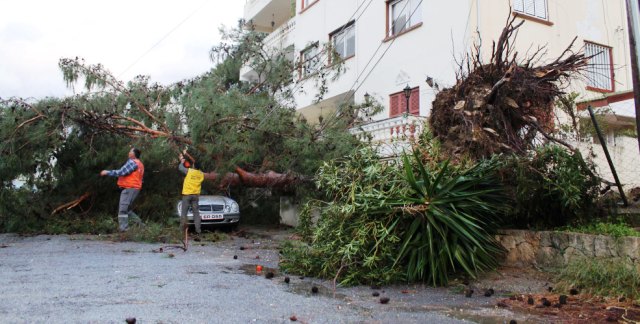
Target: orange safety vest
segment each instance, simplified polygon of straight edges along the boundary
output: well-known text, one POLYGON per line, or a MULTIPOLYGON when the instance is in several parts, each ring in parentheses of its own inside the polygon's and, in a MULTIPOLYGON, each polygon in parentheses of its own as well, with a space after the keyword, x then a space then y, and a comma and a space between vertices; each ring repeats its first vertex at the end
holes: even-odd
POLYGON ((142 186, 144 171, 144 166, 139 159, 132 159, 138 166, 136 170, 129 174, 125 176, 118 177, 117 185, 122 188, 127 189, 136 189, 141 190, 142 186))

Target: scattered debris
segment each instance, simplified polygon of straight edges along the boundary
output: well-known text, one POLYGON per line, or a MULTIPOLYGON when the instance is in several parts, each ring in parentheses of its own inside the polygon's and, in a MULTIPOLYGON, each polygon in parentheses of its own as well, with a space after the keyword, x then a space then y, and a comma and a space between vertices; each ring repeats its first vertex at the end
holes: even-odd
POLYGON ((290 316, 290 321, 295 321, 293 322, 297 321, 297 317, 294 315, 290 316))
POLYGON ((474 291, 473 289, 467 289, 469 288, 465 289, 464 293, 465 295, 465 297, 470 298, 472 295, 474 291))
POLYGON ((287 276, 285 276, 284 281, 285 283, 289 284, 290 282, 290 278, 287 276))
POLYGON ((546 298, 545 297, 541 298, 541 303, 544 307, 548 307, 551 306, 551 302, 546 298))
POLYGON ((569 292, 570 292, 570 295, 575 296, 573 295, 577 295, 579 294, 579 290, 575 288, 571 288, 569 292))
POLYGON ((238 257, 239 256, 235 255, 234 254, 233 259, 238 259, 238 257))
POLYGON ((381 294, 378 292, 374 292, 373 291, 372 296, 377 297, 381 294))
POLYGON ((266 279, 270 279, 274 278, 274 273, 270 271, 266 273, 265 276, 266 279))
POLYGON ((387 304, 390 300, 390 298, 388 297, 381 297, 380 299, 380 303, 383 304, 387 304))
POLYGON ((551 293, 535 294, 529 296, 526 303, 520 300, 507 298, 498 301, 507 305, 511 310, 544 316, 553 316, 553 322, 570 323, 598 323, 609 322, 640 323, 640 305, 636 305, 631 301, 620 302, 618 298, 605 298, 583 294, 576 296, 559 295, 551 293), (540 303, 534 305, 533 300, 539 300, 540 303))
POLYGON ((135 324, 136 322, 136 318, 132 317, 128 318, 125 319, 126 323, 131 324, 135 324))
POLYGON ((565 295, 560 295, 559 298, 559 304, 563 305, 567 304, 567 298, 569 298, 565 295))
POLYGON ((318 293, 318 287, 316 286, 312 286, 311 291, 311 292, 315 294, 316 293, 318 293))

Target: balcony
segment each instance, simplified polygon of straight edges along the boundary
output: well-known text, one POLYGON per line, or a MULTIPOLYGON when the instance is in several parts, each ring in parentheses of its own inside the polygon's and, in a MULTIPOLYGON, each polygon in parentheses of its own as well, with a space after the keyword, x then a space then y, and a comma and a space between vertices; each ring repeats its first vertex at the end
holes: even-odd
POLYGON ((295 0, 246 0, 244 11, 244 18, 247 23, 251 24, 256 31, 266 32, 270 33, 288 21, 291 17, 295 16, 295 0))
POLYGON ((292 36, 295 29, 296 22, 295 17, 290 19, 276 29, 272 32, 264 39, 263 43, 268 47, 272 48, 283 49, 293 44, 294 41, 292 36))
POLYGON ((351 133, 355 135, 363 141, 369 141, 376 146, 381 157, 393 157, 401 155, 403 151, 410 151, 411 147, 411 143, 417 139, 424 129, 427 118, 423 116, 416 116, 411 115, 407 116, 400 116, 381 120, 362 125, 351 129, 351 133))
MULTIPOLYGON (((263 41, 265 48, 272 53, 279 53, 284 54, 286 58, 292 61, 294 60, 293 45, 294 40, 293 37, 293 32, 295 29, 296 22, 295 17, 290 19, 273 31, 268 34, 263 41)), ((240 79, 244 81, 259 82, 259 76, 250 66, 246 65, 240 68, 240 79)))

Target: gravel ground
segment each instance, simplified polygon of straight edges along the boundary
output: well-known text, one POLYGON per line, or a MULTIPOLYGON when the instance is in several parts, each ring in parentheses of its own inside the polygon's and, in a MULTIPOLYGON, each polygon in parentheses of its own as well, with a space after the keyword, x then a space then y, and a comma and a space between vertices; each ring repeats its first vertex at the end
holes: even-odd
POLYGON ((373 290, 365 286, 333 289, 331 282, 292 276, 289 284, 284 283, 284 274, 277 273, 277 242, 291 233, 281 231, 258 230, 255 235, 246 237, 233 236, 227 241, 192 245, 187 252, 177 249, 165 249, 160 253, 153 252, 162 245, 111 241, 92 236, 45 236, 23 237, 12 234, 0 234, 0 323, 123 323, 126 318, 135 317, 139 323, 291 323, 293 315, 300 323, 454 323, 465 322, 500 323, 515 319, 520 323, 537 322, 541 320, 494 307, 498 296, 486 298, 478 294, 469 299, 448 289, 436 289, 418 285, 400 285, 373 290), (388 304, 381 304, 378 297, 371 296, 375 291, 390 299, 388 304), (272 270, 276 276, 269 281, 264 275, 272 270), (256 273, 256 264, 264 267, 261 273, 256 273), (318 287, 318 293, 311 293, 312 286, 318 287))

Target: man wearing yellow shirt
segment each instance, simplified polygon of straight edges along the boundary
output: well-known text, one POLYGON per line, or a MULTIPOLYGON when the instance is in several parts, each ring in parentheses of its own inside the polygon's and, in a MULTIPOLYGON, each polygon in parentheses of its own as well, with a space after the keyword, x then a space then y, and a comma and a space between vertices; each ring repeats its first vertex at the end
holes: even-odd
POLYGON ((199 212, 199 196, 201 192, 201 185, 204 179, 204 173, 201 171, 198 163, 194 162, 192 167, 189 168, 185 167, 185 160, 182 154, 180 154, 180 159, 179 170, 186 175, 184 180, 182 192, 182 199, 180 223, 182 231, 188 227, 187 211, 188 213, 189 206, 191 206, 193 214, 196 233, 198 236, 201 232, 201 220, 199 212))

